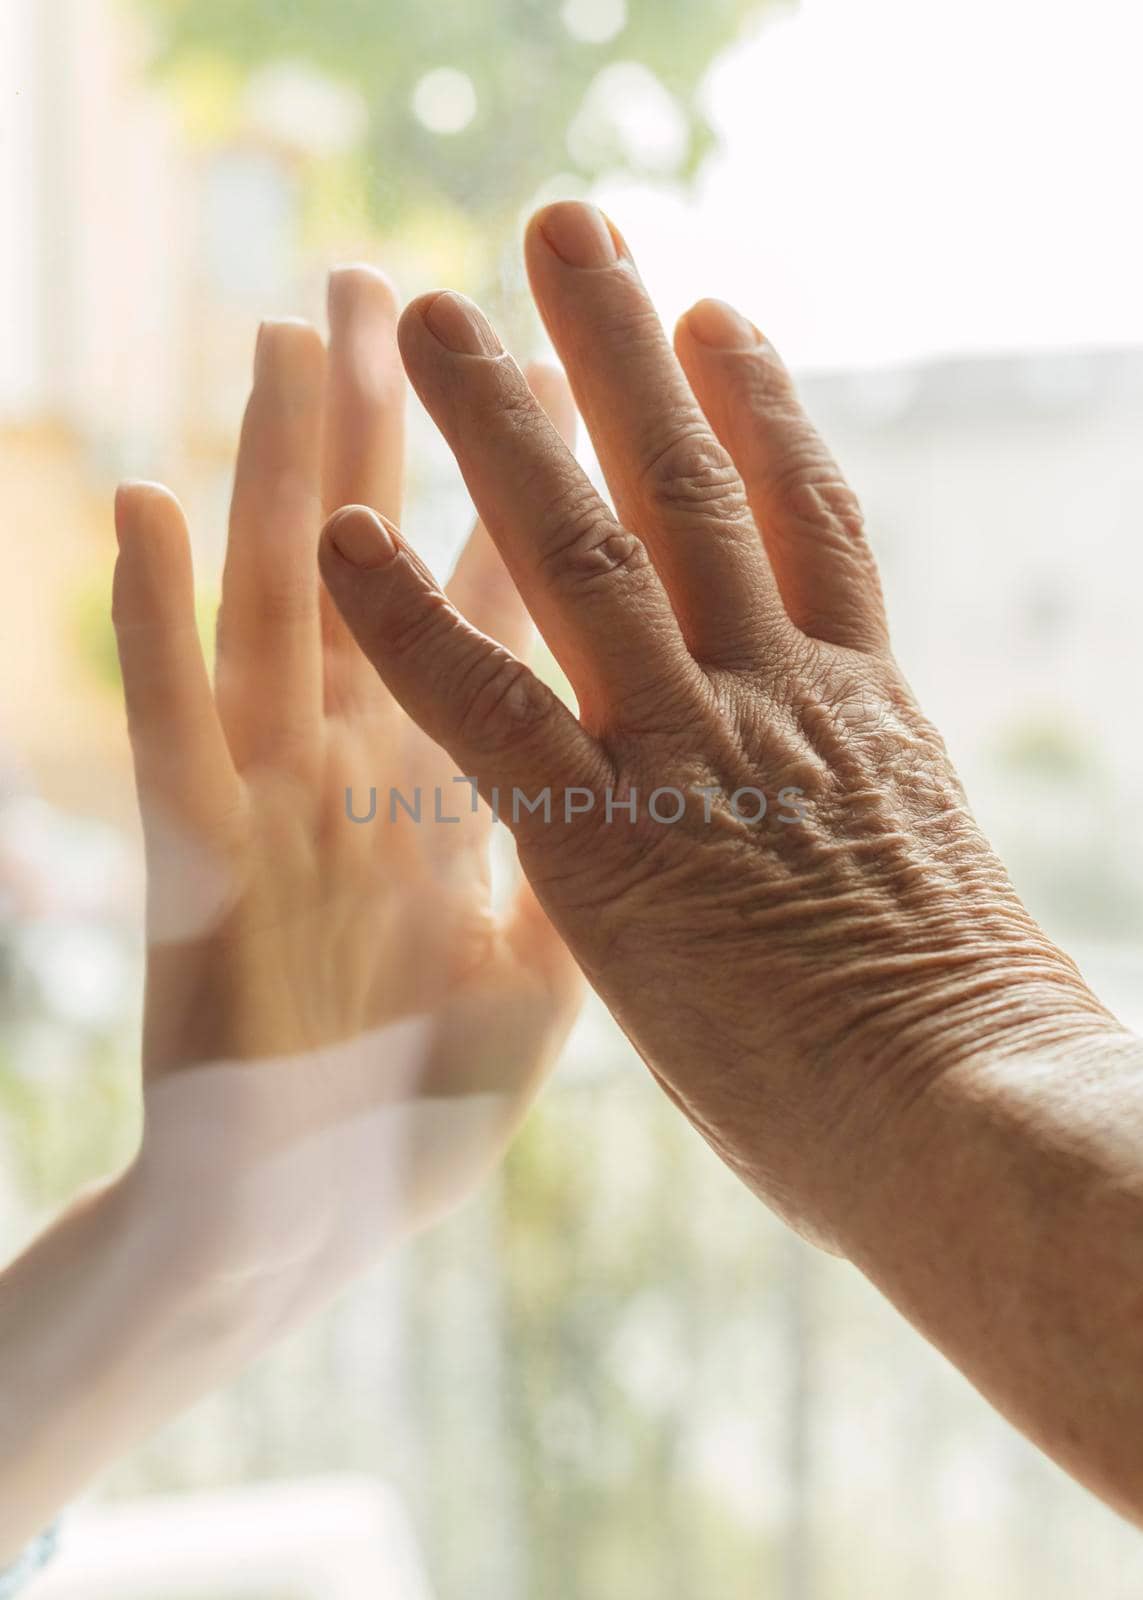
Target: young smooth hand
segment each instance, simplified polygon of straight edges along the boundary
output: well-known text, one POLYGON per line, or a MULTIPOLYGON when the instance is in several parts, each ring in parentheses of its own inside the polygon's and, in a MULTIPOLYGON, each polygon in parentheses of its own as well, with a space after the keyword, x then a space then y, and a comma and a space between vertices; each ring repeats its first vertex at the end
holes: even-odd
MULTIPOLYGON (((324 513, 349 499, 396 518, 402 501, 404 378, 395 344, 396 308, 387 281, 366 268, 331 275, 329 355, 313 328, 289 321, 262 326, 237 461, 212 684, 198 641, 189 540, 179 504, 161 487, 130 484, 118 496, 114 610, 146 845, 149 902, 145 1054, 146 1129, 135 1180, 196 1196, 194 1216, 224 1232, 229 1251, 247 1227, 250 1265, 264 1271, 281 1251, 364 1254, 464 1197, 501 1152, 565 1035, 578 999, 578 973, 525 884, 503 915, 492 905, 489 812, 377 679, 320 584, 315 553, 324 513), (420 810, 419 820, 389 798, 393 788, 420 810)), ((448 589, 453 602, 509 648, 527 653, 532 625, 486 532, 477 524, 448 589)), ((562 376, 540 367, 530 377, 561 438, 571 439, 575 413, 562 376)))
MULTIPOLYGON (((395 706, 321 590, 315 554, 323 513, 349 498, 396 517, 401 500, 404 383, 395 343, 396 306, 385 279, 362 268, 332 275, 329 354, 312 327, 280 322, 262 328, 237 463, 213 685, 200 648, 188 533, 174 497, 156 485, 132 484, 119 493, 114 608, 145 841, 148 891, 142 1143, 126 1172, 83 1195, 0 1276, 0 1568, 104 1467, 152 1429, 240 1369, 395 1240, 465 1198, 502 1151, 569 1028, 581 987, 573 962, 525 887, 502 913, 491 898, 489 814, 475 812, 447 757, 395 706), (421 789, 421 823, 386 804, 392 787, 414 806, 421 789)), ((531 626, 486 532, 477 525, 449 587, 454 600, 508 647, 527 652, 531 626)), ((562 377, 540 368, 530 378, 562 436, 570 439, 575 417, 562 377)))

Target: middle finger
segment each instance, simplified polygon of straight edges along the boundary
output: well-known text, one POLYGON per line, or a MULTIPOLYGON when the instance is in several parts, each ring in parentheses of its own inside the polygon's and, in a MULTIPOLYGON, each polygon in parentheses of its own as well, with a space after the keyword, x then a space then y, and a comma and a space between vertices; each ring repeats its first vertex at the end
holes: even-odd
POLYGON ((782 609, 762 550, 739 475, 697 403, 624 244, 602 213, 592 206, 566 201, 548 207, 531 220, 526 241, 527 263, 534 297, 565 368, 623 522, 645 538, 665 583, 690 648, 700 661, 731 667, 753 665, 782 609))
MULTIPOLYGON (((331 272, 328 287, 329 352, 324 423, 322 493, 325 517, 346 504, 365 504, 396 523, 400 522, 404 471, 404 417, 406 382, 396 343, 397 299, 385 274, 367 266, 347 266, 331 272)), ((382 709, 391 700, 323 586, 321 598, 326 709, 344 714, 382 709)))

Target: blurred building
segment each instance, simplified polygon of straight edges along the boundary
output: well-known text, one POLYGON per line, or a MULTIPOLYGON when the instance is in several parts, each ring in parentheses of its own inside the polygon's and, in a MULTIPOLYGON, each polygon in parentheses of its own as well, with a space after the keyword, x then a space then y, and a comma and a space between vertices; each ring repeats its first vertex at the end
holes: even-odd
POLYGON ((112 0, 6 0, 0 11, 0 189, 6 226, 0 236, 0 477, 10 538, 0 634, 0 735, 53 798, 120 811, 125 784, 111 641, 105 623, 114 550, 110 511, 114 483, 124 475, 171 480, 187 505, 208 567, 220 552, 233 437, 242 404, 257 315, 289 303, 296 211, 287 156, 255 140, 217 150, 194 146, 171 99, 147 77, 145 37, 129 7, 112 0))
POLYGON ((1090 949, 1092 982, 1124 1013, 1143 1025, 1143 754, 1137 737, 1139 629, 1131 599, 1143 579, 1138 510, 1143 492, 1143 351, 1125 348, 938 361, 907 369, 816 377, 803 386, 810 409, 862 496, 883 574, 897 654, 924 707, 946 738, 978 815, 1033 910, 1061 942, 1090 949), (1128 972, 1101 947, 1118 945, 1137 952, 1128 972))

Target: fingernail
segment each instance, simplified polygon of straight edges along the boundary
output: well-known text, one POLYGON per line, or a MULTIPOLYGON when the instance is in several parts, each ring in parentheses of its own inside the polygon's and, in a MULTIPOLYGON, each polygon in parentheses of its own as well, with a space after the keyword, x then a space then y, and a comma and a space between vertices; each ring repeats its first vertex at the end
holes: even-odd
POLYGON ((327 291, 326 295, 327 315, 332 326, 343 319, 348 312, 352 303, 352 291, 354 284, 354 268, 349 266, 332 268, 327 276, 327 291))
POLYGON ((396 297, 392 283, 384 272, 368 263, 347 263, 331 268, 327 280, 327 314, 332 325, 343 320, 356 311, 381 310, 394 315, 396 308, 396 297))
POLYGON ((254 360, 254 379, 266 376, 272 372, 277 356, 282 355, 288 360, 291 347, 290 341, 308 330, 309 324, 299 318, 266 319, 260 324, 256 340, 254 360))
POLYGON ((143 480, 124 480, 118 484, 115 492, 113 521, 117 544, 122 544, 124 512, 128 497, 144 486, 143 480))
POLYGON ((761 337, 756 327, 731 306, 722 300, 708 298, 700 301, 687 313, 687 325, 692 334, 702 343, 712 348, 727 349, 747 349, 759 343, 761 337))
POLYGON ((456 353, 479 356, 496 356, 503 353, 503 346, 488 321, 473 303, 464 296, 452 291, 441 291, 422 310, 423 321, 442 345, 456 353))
POLYGON ((157 493, 167 497, 171 497, 171 492, 166 486, 157 480, 143 478, 124 478, 117 484, 115 492, 116 503, 129 494, 142 493, 157 493))
POLYGON ((328 538, 343 559, 357 568, 372 569, 381 567, 397 554, 396 542, 382 521, 371 509, 360 506, 343 508, 334 514, 327 527, 328 538))
POLYGON ((579 268, 596 268, 613 264, 618 258, 614 236, 606 218, 596 206, 580 202, 562 202, 551 206, 542 214, 539 224, 540 230, 550 247, 566 264, 579 268))

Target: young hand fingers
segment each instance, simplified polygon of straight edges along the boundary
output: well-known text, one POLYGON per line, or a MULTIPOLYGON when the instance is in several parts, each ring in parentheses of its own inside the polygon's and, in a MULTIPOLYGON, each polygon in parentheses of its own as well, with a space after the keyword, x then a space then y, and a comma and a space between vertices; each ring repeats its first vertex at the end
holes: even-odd
POLYGON ((311 773, 322 731, 323 699, 319 590, 315 556, 321 521, 321 453, 325 352, 317 331, 303 323, 264 323, 259 335, 253 388, 244 417, 236 470, 222 592, 216 672, 220 710, 239 767, 261 762, 311 773))
MULTIPOLYGON (((401 515, 404 474, 404 423, 406 380, 396 344, 397 298, 387 277, 372 267, 359 265, 339 268, 330 273, 327 296, 329 339, 325 400, 322 484, 323 513, 327 517, 344 504, 366 504, 397 523, 401 515)), ((347 713, 379 710, 387 699, 374 671, 365 660, 323 585, 321 607, 327 709, 347 713)))
POLYGON ((157 821, 180 820, 193 830, 209 830, 235 811, 241 788, 218 716, 197 627, 191 550, 182 509, 167 489, 154 483, 123 484, 116 497, 115 516, 119 551, 115 571, 112 607, 141 812, 149 833, 157 821))

